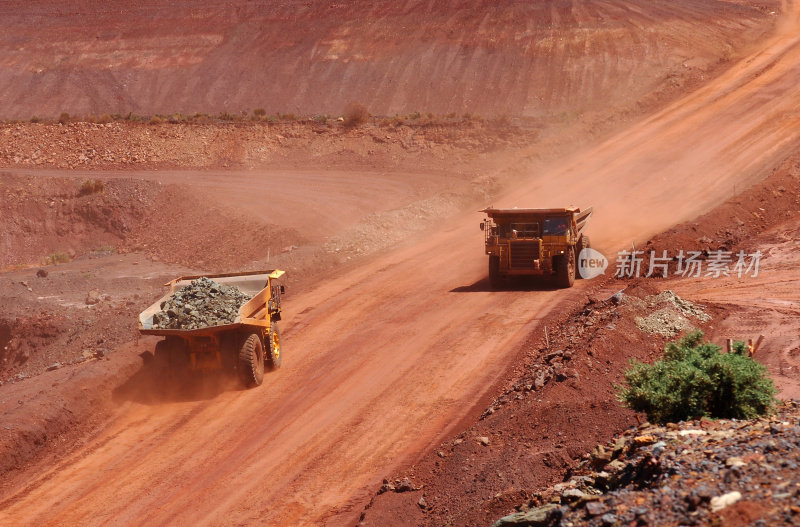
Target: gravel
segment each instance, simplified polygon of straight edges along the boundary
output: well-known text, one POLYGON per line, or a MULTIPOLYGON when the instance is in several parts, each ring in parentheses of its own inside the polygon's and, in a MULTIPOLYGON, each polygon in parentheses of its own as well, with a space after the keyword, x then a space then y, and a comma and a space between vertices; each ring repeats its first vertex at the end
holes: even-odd
MULTIPOLYGON (((647 423, 629 430, 605 445, 598 445, 579 466, 572 470, 568 481, 535 494, 532 500, 518 507, 521 511, 498 520, 496 526, 524 524, 514 522, 522 518, 542 517, 556 505, 561 507, 559 518, 547 516, 541 525, 555 526, 654 525, 800 525, 800 401, 785 401, 772 416, 747 421, 706 419, 656 426, 647 423)), ((523 525, 540 525, 532 522, 523 525)))
POLYGON ((241 306, 251 298, 243 293, 238 288, 218 283, 205 277, 201 277, 175 293, 161 304, 161 311, 154 314, 153 319, 153 329, 196 329, 233 323, 237 316, 241 306))

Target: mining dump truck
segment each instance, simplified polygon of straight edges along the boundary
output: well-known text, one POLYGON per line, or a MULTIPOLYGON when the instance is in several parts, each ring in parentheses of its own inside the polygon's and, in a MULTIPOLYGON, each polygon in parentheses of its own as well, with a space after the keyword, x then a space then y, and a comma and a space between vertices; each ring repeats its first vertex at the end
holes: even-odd
POLYGON ((156 344, 154 358, 159 371, 178 371, 182 370, 211 371, 222 369, 236 370, 246 388, 262 384, 265 371, 279 368, 282 360, 281 341, 277 322, 281 319, 281 296, 285 291, 284 286, 277 282, 285 273, 281 270, 264 271, 196 276, 182 276, 165 284, 169 292, 139 314, 139 333, 165 337, 156 344), (206 279, 223 286, 236 288, 247 299, 226 323, 189 329, 159 327, 159 317, 166 302, 195 281, 206 279))
POLYGON ((577 260, 581 250, 589 247, 589 239, 583 232, 593 211, 591 207, 584 210, 574 207, 546 209, 527 209, 521 208, 501 209, 491 208, 480 210, 488 217, 479 225, 485 236, 485 251, 489 258, 488 266, 490 283, 493 288, 499 288, 509 276, 541 276, 553 278, 558 287, 571 287, 578 276, 577 260))

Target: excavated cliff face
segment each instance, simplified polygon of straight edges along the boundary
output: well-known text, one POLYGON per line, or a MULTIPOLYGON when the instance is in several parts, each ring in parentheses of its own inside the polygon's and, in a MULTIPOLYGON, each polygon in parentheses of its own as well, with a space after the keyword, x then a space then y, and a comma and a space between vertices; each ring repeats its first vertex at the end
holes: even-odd
POLYGON ((278 3, 181 1, 115 2, 113 10, 103 2, 72 1, 67 8, 51 0, 10 0, 0 10, 0 118, 58 117, 62 112, 77 115, 225 112, 236 114, 262 108, 269 114, 281 113, 341 115, 348 103, 361 102, 374 114, 390 115, 414 112, 477 113, 483 116, 565 114, 646 103, 656 91, 678 89, 701 78, 770 28, 781 3, 776 0, 718 2, 709 0, 663 4, 644 0, 626 1, 494 2, 467 0, 422 3, 415 1, 286 2, 278 3))

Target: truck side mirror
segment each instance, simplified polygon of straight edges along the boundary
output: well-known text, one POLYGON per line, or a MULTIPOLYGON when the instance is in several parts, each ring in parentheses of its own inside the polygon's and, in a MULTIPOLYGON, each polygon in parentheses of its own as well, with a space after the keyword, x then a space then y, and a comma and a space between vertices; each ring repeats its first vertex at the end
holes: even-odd
POLYGON ((486 223, 482 222, 480 224, 480 230, 483 231, 485 230, 485 224, 486 223))

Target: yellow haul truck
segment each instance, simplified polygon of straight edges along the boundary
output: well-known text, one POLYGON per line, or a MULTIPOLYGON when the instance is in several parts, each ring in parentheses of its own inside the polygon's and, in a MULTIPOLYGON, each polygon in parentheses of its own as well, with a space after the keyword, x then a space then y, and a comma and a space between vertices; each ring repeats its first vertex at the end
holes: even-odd
POLYGON ((280 367, 282 359, 281 341, 277 322, 281 319, 281 296, 284 292, 284 286, 278 283, 285 273, 281 269, 249 272, 178 277, 166 284, 170 291, 139 315, 139 333, 147 335, 154 335, 164 337, 155 347, 155 360, 162 369, 208 371, 224 368, 237 370, 244 385, 248 387, 262 384, 265 369, 272 370, 280 367), (241 306, 235 319, 230 323, 193 329, 159 329, 154 322, 154 315, 159 312, 164 301, 196 279, 205 277, 221 284, 235 287, 251 298, 241 306))
POLYGON ((516 208, 500 209, 490 207, 479 211, 486 214, 486 219, 479 225, 485 236, 485 251, 489 258, 489 277, 492 288, 500 287, 507 277, 518 276, 538 276, 553 277, 559 287, 571 287, 578 274, 577 260, 581 250, 589 247, 589 238, 583 233, 593 208, 582 210, 576 207, 545 209, 516 208))

